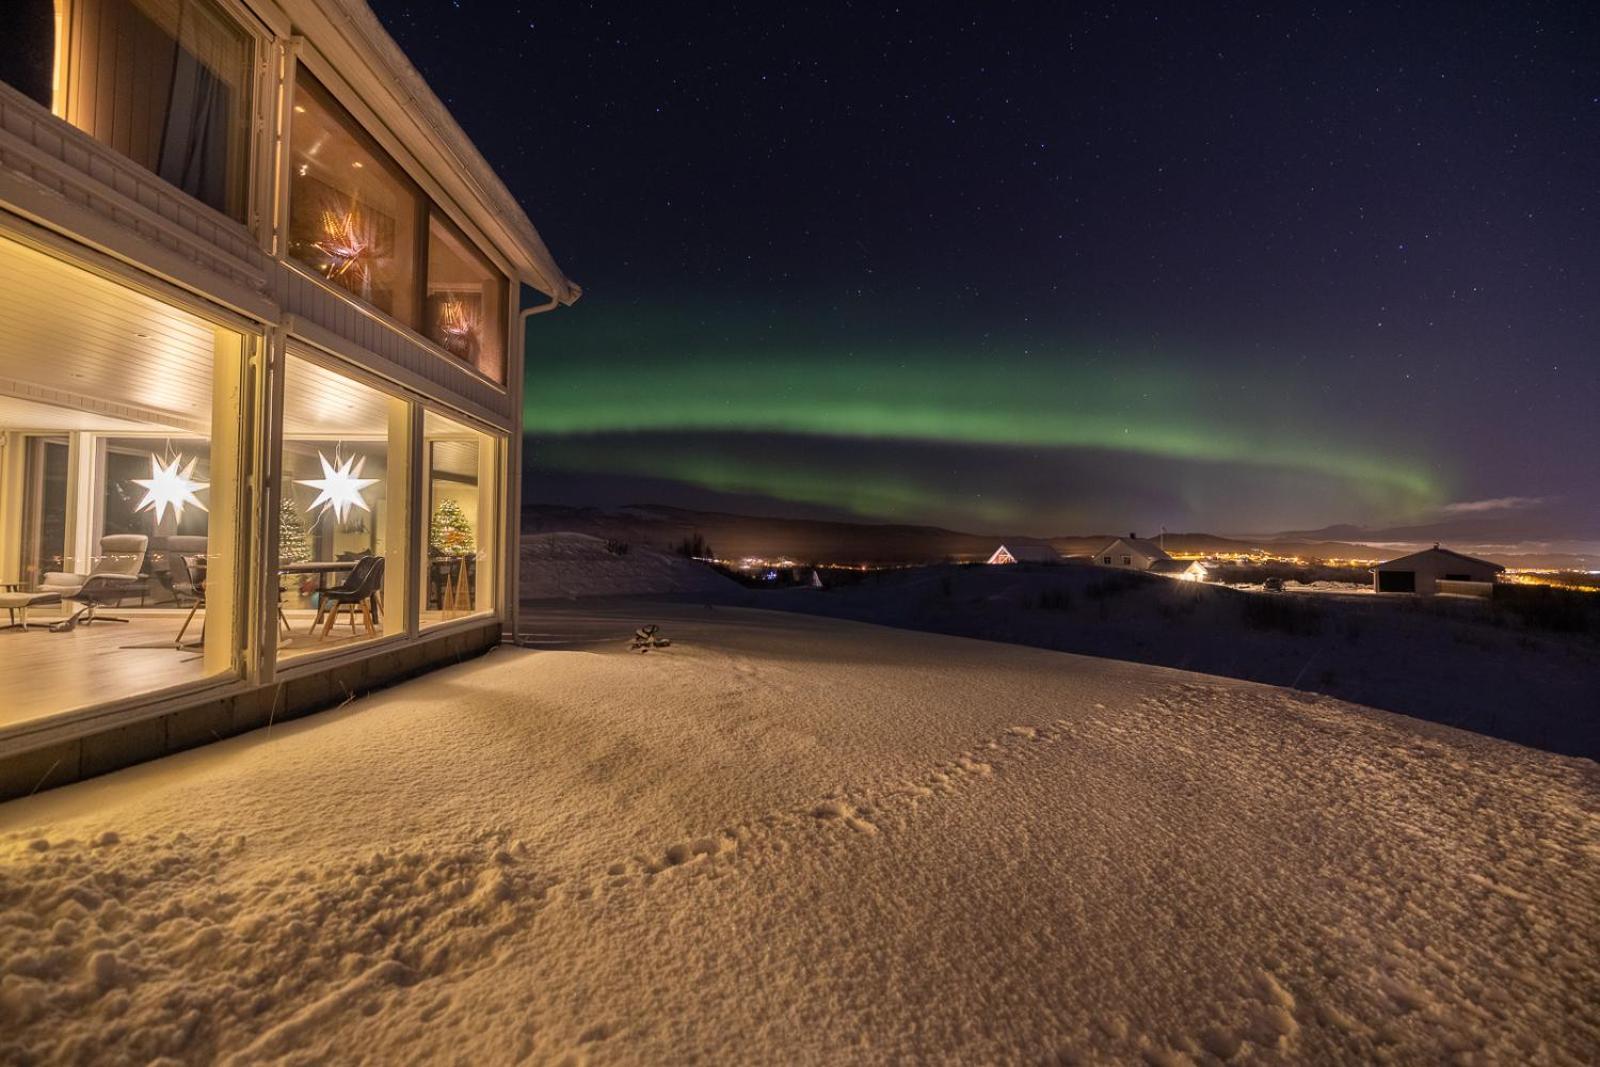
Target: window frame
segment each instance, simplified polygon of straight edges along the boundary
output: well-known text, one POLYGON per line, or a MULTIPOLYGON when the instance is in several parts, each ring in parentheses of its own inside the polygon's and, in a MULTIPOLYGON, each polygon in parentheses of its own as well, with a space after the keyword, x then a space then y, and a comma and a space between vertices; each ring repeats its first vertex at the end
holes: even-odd
POLYGON ((239 191, 242 218, 215 207, 162 178, 160 174, 68 120, 68 71, 72 62, 71 23, 81 7, 80 0, 56 0, 56 23, 50 111, 54 116, 157 179, 170 193, 184 197, 192 209, 208 214, 214 222, 243 228, 265 246, 270 231, 272 178, 267 167, 272 155, 267 143, 280 87, 272 72, 270 58, 280 47, 280 37, 253 11, 239 0, 208 0, 212 5, 245 35, 248 51, 244 81, 251 95, 245 110, 246 125, 239 191))
POLYGON ((275 256, 282 264, 372 319, 503 395, 510 396, 513 381, 514 335, 521 281, 493 243, 474 237, 477 227, 464 225, 425 167, 417 162, 402 140, 393 134, 331 63, 311 48, 293 49, 282 75, 280 92, 283 104, 279 137, 281 141, 277 177, 275 256), (301 75, 309 75, 354 126, 372 151, 398 170, 418 192, 424 206, 418 230, 417 273, 414 298, 420 311, 416 327, 334 284, 288 252, 288 227, 291 205, 293 99, 301 75), (504 297, 501 317, 503 377, 497 380, 442 347, 424 333, 421 315, 425 309, 427 293, 429 224, 435 213, 492 267, 503 286, 504 297))

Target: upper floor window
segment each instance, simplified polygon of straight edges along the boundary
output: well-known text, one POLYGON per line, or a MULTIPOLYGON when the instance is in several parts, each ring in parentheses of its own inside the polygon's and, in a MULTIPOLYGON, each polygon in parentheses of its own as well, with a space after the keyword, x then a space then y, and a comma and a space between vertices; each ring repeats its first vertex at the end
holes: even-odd
POLYGON ((508 283, 490 261, 451 223, 436 210, 430 214, 425 332, 430 339, 495 381, 504 381, 504 342, 508 283))
POLYGON ((203 202, 243 222, 248 182, 252 37, 212 0, 61 0, 63 41, 58 51, 55 109, 69 122, 203 202))
POLYGON ((53 72, 55 45, 55 0, 7 0, 0 7, 0 79, 46 108, 52 107, 53 72))
POLYGON ((302 69, 297 77, 293 100, 288 254, 316 270, 324 278, 413 328, 420 328, 420 265, 426 203, 419 189, 327 91, 302 69))

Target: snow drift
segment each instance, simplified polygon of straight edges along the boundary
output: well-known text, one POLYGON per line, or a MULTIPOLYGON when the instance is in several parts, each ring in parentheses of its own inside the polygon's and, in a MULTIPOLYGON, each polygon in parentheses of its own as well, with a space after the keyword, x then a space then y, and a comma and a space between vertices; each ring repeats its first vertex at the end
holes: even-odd
POLYGON ((1593 1063, 1600 1059, 1600 779, 1594 765, 1305 694, 1154 667, 803 616, 692 605, 608 603, 546 611, 541 627, 568 635, 571 651, 503 650, 325 714, 0 807, 0 1063, 635 1063, 698 1062, 1593 1063), (646 657, 626 651, 629 633, 655 622, 674 644, 646 657))

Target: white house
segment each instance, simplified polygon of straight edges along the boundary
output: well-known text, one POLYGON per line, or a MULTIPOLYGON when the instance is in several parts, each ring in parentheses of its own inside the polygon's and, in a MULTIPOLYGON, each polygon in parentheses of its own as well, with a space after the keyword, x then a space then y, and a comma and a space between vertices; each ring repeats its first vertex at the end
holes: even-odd
POLYGON ((1098 551, 1092 561, 1098 566, 1150 570, 1153 564, 1172 559, 1169 555, 1153 541, 1138 538, 1131 533, 1128 537, 1115 539, 1098 551))
POLYGON ((524 332, 532 316, 578 299, 527 216, 362 0, 15 0, 0 38, 0 603, 19 624, 0 633, 0 798, 70 781, 326 706, 354 692, 486 650, 515 629, 524 332))
POLYGON ((1051 546, 1047 544, 1034 545, 1022 544, 1011 547, 1001 544, 987 560, 987 564, 996 565, 1023 563, 1054 563, 1060 561, 1059 553, 1051 546))
POLYGON ((1209 572, 1201 560, 1182 560, 1170 559, 1155 560, 1147 569, 1151 573, 1187 581, 1205 581, 1209 572))
POLYGON ((1412 593, 1424 595, 1443 593, 1488 596, 1498 575, 1505 570, 1503 566, 1442 548, 1436 543, 1432 548, 1387 561, 1372 568, 1375 593, 1412 593))

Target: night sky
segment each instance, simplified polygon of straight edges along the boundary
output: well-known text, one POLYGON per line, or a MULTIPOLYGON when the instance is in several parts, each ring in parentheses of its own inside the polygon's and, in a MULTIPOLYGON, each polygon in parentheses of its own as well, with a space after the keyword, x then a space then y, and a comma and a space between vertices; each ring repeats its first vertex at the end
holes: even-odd
POLYGON ((567 273, 586 289, 579 305, 531 320, 527 408, 530 497, 563 504, 661 503, 1044 534, 1155 528, 1244 532, 1452 520, 1535 538, 1600 538, 1600 5, 1426 4, 1281 10, 1147 5, 609 4, 373 1, 375 10, 526 208, 567 273))

